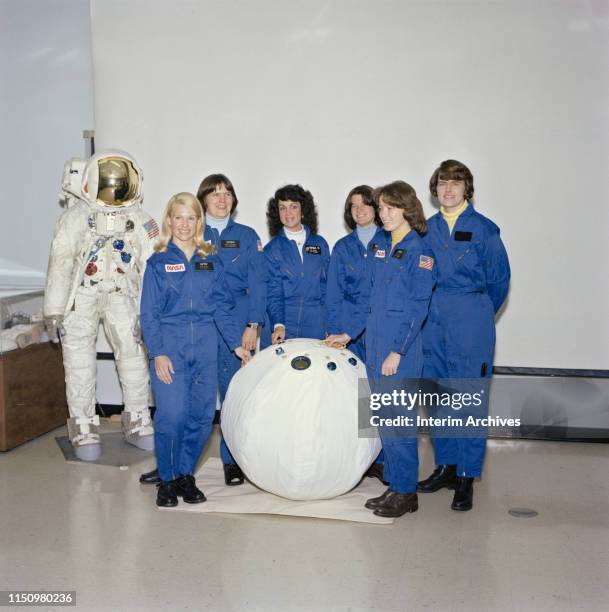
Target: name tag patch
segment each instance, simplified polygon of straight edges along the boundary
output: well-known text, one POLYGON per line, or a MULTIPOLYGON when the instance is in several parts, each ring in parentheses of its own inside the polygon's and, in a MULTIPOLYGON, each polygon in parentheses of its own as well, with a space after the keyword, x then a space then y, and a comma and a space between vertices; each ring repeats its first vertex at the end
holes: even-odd
POLYGON ((471 241, 472 237, 472 232, 457 231, 455 232, 454 233, 454 240, 457 241, 471 241))
POLYGON ((236 248, 240 248, 240 241, 238 240, 222 240, 221 243, 222 248, 232 249, 236 248))
POLYGON ((183 263, 180 263, 176 264, 165 264, 165 271, 168 272, 184 272, 186 268, 184 264, 183 263))
POLYGON ((201 261, 203 262, 196 262, 195 265, 195 269, 199 271, 212 271, 214 270, 214 266, 213 262, 205 261, 201 261))
POLYGON ((319 246, 305 245, 304 250, 305 253, 320 255, 321 253, 321 246, 319 246))
POLYGON ((396 249, 393 254, 393 257, 397 259, 401 259, 405 253, 405 250, 403 249, 396 249))
POLYGON ((385 250, 383 249, 377 249, 375 253, 375 257, 380 258, 384 258, 385 256, 385 250))
POLYGON ((420 255, 419 266, 421 268, 423 268, 429 270, 433 270, 434 260, 432 257, 424 255, 420 255))

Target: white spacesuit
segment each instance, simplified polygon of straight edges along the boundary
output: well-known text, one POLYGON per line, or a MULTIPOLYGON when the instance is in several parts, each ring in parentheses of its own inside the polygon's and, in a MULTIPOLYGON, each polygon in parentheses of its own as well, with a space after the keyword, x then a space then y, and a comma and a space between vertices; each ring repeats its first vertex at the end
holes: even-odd
POLYGON ((96 341, 100 319, 113 352, 122 388, 125 408, 122 414, 122 426, 126 441, 144 450, 154 450, 154 436, 148 407, 149 387, 148 361, 140 339, 138 312, 141 280, 147 258, 152 252, 153 243, 159 232, 157 224, 141 207, 142 173, 135 161, 125 151, 110 150, 95 155, 83 165, 76 159, 66 164, 62 194, 68 207, 57 222, 51 248, 45 292, 44 314, 49 336, 61 334, 68 404, 69 409, 68 434, 77 456, 84 460, 96 460, 100 455, 99 418, 95 413, 96 361, 96 341))

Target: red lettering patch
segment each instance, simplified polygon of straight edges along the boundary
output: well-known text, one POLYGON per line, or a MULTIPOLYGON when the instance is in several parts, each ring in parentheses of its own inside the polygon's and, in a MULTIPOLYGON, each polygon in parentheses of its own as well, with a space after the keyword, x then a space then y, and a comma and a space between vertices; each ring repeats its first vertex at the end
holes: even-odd
POLYGON ((178 264, 165 264, 165 271, 168 272, 181 272, 185 271, 185 266, 182 262, 178 264))

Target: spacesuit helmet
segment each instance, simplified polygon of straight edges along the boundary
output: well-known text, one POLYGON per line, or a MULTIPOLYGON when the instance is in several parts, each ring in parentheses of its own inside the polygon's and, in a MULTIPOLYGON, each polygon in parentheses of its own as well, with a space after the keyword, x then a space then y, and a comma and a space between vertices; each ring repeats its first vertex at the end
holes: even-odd
POLYGON ((83 181, 83 192, 89 201, 105 209, 117 209, 129 207, 140 200, 141 194, 142 172, 133 158, 124 152, 118 151, 107 151, 95 155, 90 159, 84 172, 83 181))

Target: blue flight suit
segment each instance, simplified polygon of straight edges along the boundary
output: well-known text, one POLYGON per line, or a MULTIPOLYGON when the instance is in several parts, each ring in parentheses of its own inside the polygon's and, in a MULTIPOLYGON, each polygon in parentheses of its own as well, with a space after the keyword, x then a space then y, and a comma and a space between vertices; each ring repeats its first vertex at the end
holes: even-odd
MULTIPOLYGON (((226 280, 235 300, 235 308, 232 315, 241 335, 248 322, 263 324, 265 319, 266 301, 266 270, 262 246, 259 236, 252 228, 235 222, 231 217, 222 233, 206 224, 203 238, 216 246, 218 255, 223 264, 226 280)), ((223 338, 218 337, 218 382, 221 402, 223 402, 231 379, 241 366, 241 361, 232 351, 223 338)), ((224 464, 234 464, 235 462, 222 436, 220 447, 221 458, 224 464)))
MULTIPOLYGON (((359 318, 359 311, 362 306, 363 283, 370 283, 370 278, 366 269, 368 251, 358 236, 356 229, 349 234, 337 241, 333 248, 329 264, 326 301, 328 324, 328 334, 334 334, 347 333, 352 339, 347 348, 365 362, 365 334, 354 330, 353 321, 359 318)), ((369 244, 381 239, 385 231, 379 228, 369 244)))
POLYGON ((144 340, 149 352, 151 383, 157 409, 155 415, 155 448, 160 478, 165 481, 192 474, 211 431, 215 412, 217 381, 217 327, 229 344, 235 348, 241 345, 240 334, 232 314, 234 302, 224 274, 222 262, 214 255, 203 258, 195 253, 189 262, 184 253, 171 241, 166 252, 156 252, 149 258, 144 277, 141 300, 141 324, 144 340), (154 356, 166 355, 171 360, 175 372, 169 385, 160 381, 155 373, 154 356))
MULTIPOLYGON (((368 246, 371 253, 369 257, 372 283, 366 327, 366 360, 367 372, 372 392, 390 392, 402 388, 401 379, 420 379, 423 367, 423 354, 421 330, 427 315, 435 279, 434 260, 424 241, 415 230, 411 230, 395 247, 391 249, 391 235, 386 232, 376 236, 368 246), (390 352, 398 352, 401 356, 397 374, 390 376, 382 376, 382 364, 390 352)), ((379 430, 383 446, 384 462, 384 477, 392 490, 402 494, 415 492, 418 478, 418 463, 416 411, 408 412, 404 409, 383 416, 403 415, 414 419, 410 431, 405 426, 396 428, 381 426, 379 430)), ((407 388, 411 393, 419 390, 407 388)))
POLYGON ((328 245, 324 238, 311 232, 309 227, 305 225, 306 238, 303 248, 302 260, 295 241, 288 239, 283 229, 263 248, 267 267, 267 309, 270 325, 265 325, 263 346, 268 346, 271 342, 271 334, 275 325, 279 323, 285 324, 286 338, 326 338, 326 292, 327 274, 330 256, 328 245))
MULTIPOLYGON (((491 379, 495 344, 495 315, 502 305, 508 293, 510 270, 507 254, 500 237, 500 230, 494 223, 476 211, 470 202, 467 207, 459 216, 451 234, 446 221, 439 212, 429 219, 426 240, 435 257, 438 277, 437 285, 432 297, 429 317, 423 331, 425 359, 424 377, 430 379, 491 379)), ((464 430, 459 437, 433 437, 436 464, 441 465, 457 465, 458 476, 477 477, 481 475, 486 445, 486 437, 467 437, 464 430)), ((464 418, 467 414, 462 410, 457 416, 464 418)), ((488 384, 484 384, 485 394, 488 395, 488 384)))

